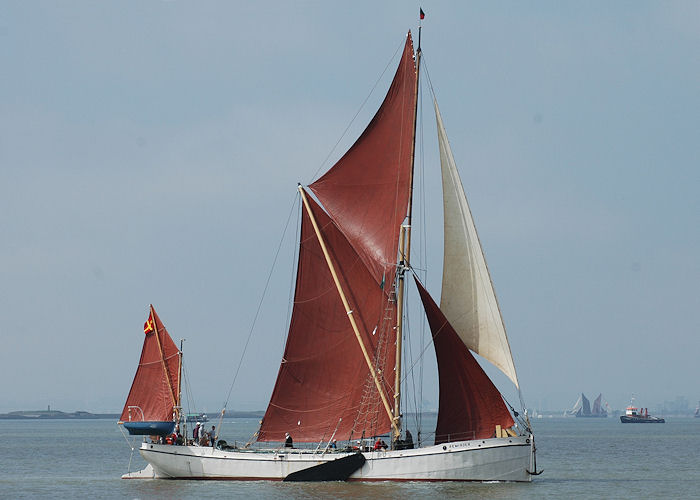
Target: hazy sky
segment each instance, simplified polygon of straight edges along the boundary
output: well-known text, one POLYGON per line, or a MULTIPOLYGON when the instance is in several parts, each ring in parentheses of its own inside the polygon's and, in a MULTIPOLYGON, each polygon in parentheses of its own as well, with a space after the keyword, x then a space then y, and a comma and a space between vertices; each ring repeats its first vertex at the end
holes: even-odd
MULTIPOLYGON (((290 212, 292 220, 228 408, 264 409, 273 388, 285 339, 293 259, 296 182, 309 183, 349 146, 376 110, 398 62, 394 56, 409 28, 416 33, 418 2, 40 2, 4 1, 0 19, 0 411, 51 407, 66 410, 121 411, 138 361, 148 305, 152 302, 174 339, 184 338, 187 373, 196 408, 215 413, 226 398, 290 212), (389 68, 345 136, 344 131, 388 64, 389 68)), ((624 407, 632 393, 646 407, 682 394, 695 405, 700 346, 700 5, 697 1, 503 2, 424 2, 423 51, 499 297, 526 403, 557 409, 572 405, 581 391, 594 398, 601 391, 614 409, 624 407)), ((426 197, 440 194, 428 86, 423 87, 423 120, 426 197)), ((427 248, 432 260, 440 256, 440 213, 428 210, 427 248)), ((426 373, 425 400, 435 402, 434 375, 426 373)), ((438 296, 440 267, 429 273, 428 286, 438 296)))

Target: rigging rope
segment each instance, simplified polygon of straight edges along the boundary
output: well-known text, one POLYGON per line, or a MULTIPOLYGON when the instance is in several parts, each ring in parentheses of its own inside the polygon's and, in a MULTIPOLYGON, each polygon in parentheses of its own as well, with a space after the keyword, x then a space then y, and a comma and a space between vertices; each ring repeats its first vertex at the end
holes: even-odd
MULTIPOLYGON (((419 217, 421 222, 420 231, 418 232, 420 253, 419 254, 420 259, 418 263, 422 268, 426 269, 423 273, 423 279, 427 284, 427 263, 428 259, 427 248, 427 235, 425 183, 425 158, 424 135, 423 92, 423 86, 419 85, 419 93, 418 97, 419 101, 419 131, 420 135, 419 148, 420 157, 419 164, 419 174, 420 184, 419 199, 420 205, 419 217)), ((416 415, 419 446, 421 441, 422 425, 423 392, 424 374, 424 357, 420 357, 419 372, 418 378, 419 382, 418 394, 416 397, 414 388, 414 398, 416 398, 416 415)), ((425 343, 427 317, 423 314, 421 316, 420 341, 421 345, 425 343)), ((421 60, 424 61, 424 56, 421 52, 421 60)))
MULTIPOLYGON (((388 296, 384 296, 385 301, 376 326, 373 335, 378 335, 376 347, 373 354, 373 364, 377 372, 381 376, 381 380, 384 390, 391 394, 392 387, 386 387, 385 371, 389 345, 389 336, 393 329, 395 314, 395 300, 392 300, 393 292, 388 296)), ((379 416, 382 410, 381 405, 381 400, 371 373, 368 373, 365 379, 361 401, 351 431, 351 436, 359 432, 358 425, 362 426, 362 435, 376 436, 379 423, 379 416)))
POLYGON ((318 174, 325 165, 353 124, 355 120, 364 107, 367 102, 382 79, 384 75, 393 62, 397 54, 404 44, 403 39, 401 43, 372 87, 369 93, 339 138, 326 157, 313 174, 312 179, 315 179, 318 174))
MULTIPOLYGON (((292 264, 291 266, 292 272, 289 279, 289 288, 287 304, 288 304, 285 325, 290 325, 294 302, 296 280, 298 260, 298 255, 300 251, 301 231, 301 225, 300 221, 301 215, 301 209, 296 210, 297 215, 294 227, 296 227, 295 240, 296 244, 295 249, 292 253, 292 264)), ((282 358, 286 343, 286 333, 280 344, 281 345, 280 358, 282 358)), ((300 197, 297 190, 298 195, 296 200, 300 202, 300 197)), ((283 328, 282 330, 283 334, 287 331, 283 328)))
MULTIPOLYGON (((416 393, 416 380, 415 370, 411 369, 410 371, 411 383, 413 393, 414 413, 416 429, 419 434, 421 430, 420 417, 422 408, 419 404, 416 393)), ((413 342, 405 342, 404 344, 405 348, 408 352, 405 357, 406 358, 413 360, 413 342)), ((407 334, 410 334, 410 327, 411 329, 408 301, 405 308, 406 312, 405 322, 407 334)), ((420 356, 419 361, 422 369, 424 356, 420 356)), ((408 391, 405 391, 407 394, 406 406, 408 410, 408 391)), ((406 379, 408 379, 409 374, 406 372, 406 379)), ((422 373, 418 374, 422 376, 422 373)))
POLYGON ((271 280, 281 248, 295 208, 298 202, 299 196, 298 191, 293 202, 277 249, 273 261, 272 265, 265 284, 263 292, 252 323, 232 382, 227 395, 221 414, 219 422, 219 433, 221 430, 223 415, 227 407, 234 386, 238 376, 253 332, 265 297, 271 280))
MULTIPOLYGON (((520 386, 516 384, 518 396, 523 413, 527 428, 529 429, 530 427, 529 417, 525 411, 526 407, 520 386)), ((436 93, 431 81, 427 63, 426 61, 422 60, 425 65, 425 73, 432 98, 437 100, 436 93)), ((513 358, 509 343, 507 339, 507 333, 505 339, 507 350, 510 354, 514 373, 515 373, 515 367, 513 358)), ((497 310, 495 313, 491 311, 493 315, 497 314, 503 324, 503 321, 497 297, 496 298, 496 304, 497 310)), ((490 282, 491 280, 490 274, 488 278, 490 282)), ((505 332, 505 325, 502 326, 505 332)), ((490 284, 493 288, 493 283, 490 284)), ((487 268, 487 274, 488 272, 488 266, 487 268)), ((516 379, 517 381, 517 374, 516 379)))
MULTIPOLYGON (((410 340, 411 334, 409 303, 408 296, 410 287, 407 287, 404 297, 404 344, 405 358, 410 359, 412 364, 402 375, 401 385, 405 385, 410 375, 413 392, 413 403, 415 412, 416 424, 419 436, 421 435, 422 419, 424 370, 423 355, 427 347, 425 338, 426 332, 426 320, 425 315, 421 315, 420 344, 424 346, 417 359, 412 359, 413 346, 410 340), (416 389, 416 376, 414 368, 418 363, 420 367, 418 375, 418 389, 416 389)), ((427 281, 427 273, 425 269, 427 261, 426 206, 425 201, 425 156, 424 139, 423 88, 421 79, 418 89, 418 120, 417 135, 419 150, 418 189, 413 189, 419 193, 419 210, 417 218, 420 222, 418 234, 419 238, 419 248, 417 266, 413 265, 413 259, 407 264, 414 275, 418 269, 423 271, 422 282, 427 281)), ((410 407, 409 396, 410 392, 405 389, 402 393, 406 409, 410 407)), ((421 63, 424 63, 424 55, 421 55, 421 63)))

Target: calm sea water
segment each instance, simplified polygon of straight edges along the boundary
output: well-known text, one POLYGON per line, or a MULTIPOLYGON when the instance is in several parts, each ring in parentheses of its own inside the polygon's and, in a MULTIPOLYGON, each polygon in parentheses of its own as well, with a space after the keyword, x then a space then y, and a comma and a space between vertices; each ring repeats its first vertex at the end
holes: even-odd
MULTIPOLYGON (((700 419, 670 419, 666 424, 648 425, 621 424, 617 418, 584 420, 573 419, 542 419, 534 421, 538 450, 538 467, 545 471, 530 484, 432 483, 300 483, 209 481, 123 480, 119 477, 128 470, 131 450, 113 420, 76 421, 63 420, 43 421, 0 421, 0 498, 14 499, 33 498, 117 498, 121 499, 250 498, 365 498, 380 499, 437 497, 442 499, 471 497, 492 499, 529 498, 700 498, 700 419)), ((224 420, 222 437, 228 441, 245 441, 256 427, 254 419, 224 420)), ((146 465, 135 452, 131 470, 137 470, 146 465)))

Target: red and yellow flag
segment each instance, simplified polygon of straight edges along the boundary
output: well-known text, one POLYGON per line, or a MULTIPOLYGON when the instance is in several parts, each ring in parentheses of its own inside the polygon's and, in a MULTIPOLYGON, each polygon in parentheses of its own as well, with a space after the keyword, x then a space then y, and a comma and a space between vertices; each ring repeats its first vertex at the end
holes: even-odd
POLYGON ((154 331, 154 323, 152 315, 149 315, 149 319, 145 322, 144 327, 144 334, 147 334, 154 331))

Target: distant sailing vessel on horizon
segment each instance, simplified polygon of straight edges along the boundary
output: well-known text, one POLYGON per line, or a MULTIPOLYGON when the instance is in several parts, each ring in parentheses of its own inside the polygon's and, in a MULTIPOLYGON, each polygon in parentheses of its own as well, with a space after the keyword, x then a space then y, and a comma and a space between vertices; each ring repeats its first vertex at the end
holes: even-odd
MULTIPOLYGON (((144 471, 126 474, 124 478, 230 479, 239 480, 472 481, 529 481, 536 472, 535 441, 527 413, 510 408, 471 352, 475 352, 496 366, 511 380, 524 407, 508 338, 480 243, 434 95, 443 190, 444 230, 444 261, 440 306, 430 295, 414 271, 411 258, 412 205, 419 76, 421 53, 420 40, 415 54, 410 31, 406 37, 398 68, 383 103, 360 137, 333 167, 307 187, 298 186, 301 222, 295 292, 286 345, 269 405, 254 440, 267 447, 231 446, 219 440, 214 448, 194 445, 172 446, 144 440, 139 451, 149 465, 144 471), (439 409, 433 441, 418 434, 415 442, 402 417, 403 349, 406 273, 412 274, 430 329, 438 365, 439 409)), ((171 412, 179 419, 174 384, 167 376, 157 398, 163 419, 171 412)))
POLYGON ((572 409, 566 413, 569 415, 581 418, 608 418, 608 413, 607 409, 608 405, 606 401, 605 405, 606 408, 603 408, 602 399, 602 392, 594 401, 593 409, 591 409, 590 402, 582 392, 572 409))

